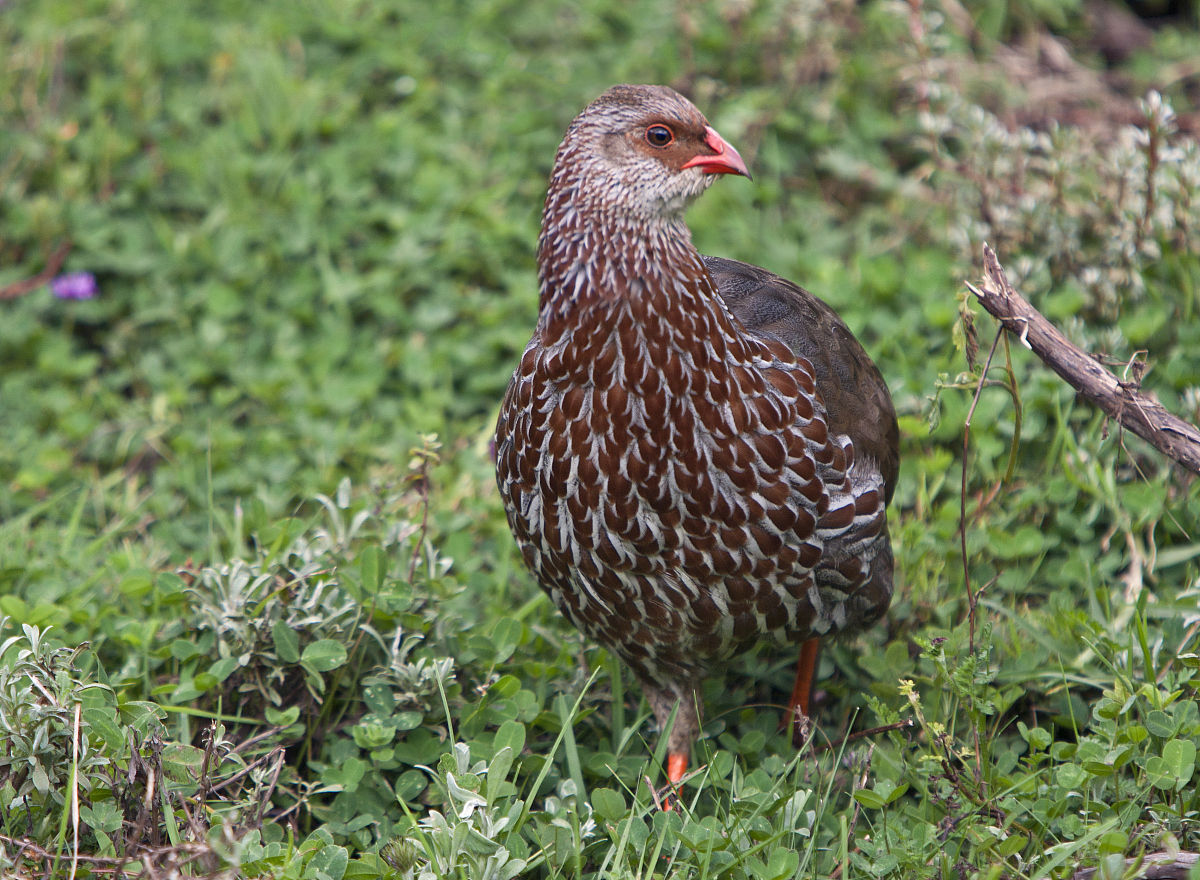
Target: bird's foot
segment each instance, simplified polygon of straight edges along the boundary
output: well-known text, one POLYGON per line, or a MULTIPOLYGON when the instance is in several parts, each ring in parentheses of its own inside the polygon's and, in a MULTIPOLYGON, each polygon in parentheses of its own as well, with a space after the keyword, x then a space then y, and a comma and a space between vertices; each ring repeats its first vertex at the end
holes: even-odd
POLYGON ((793 746, 798 749, 803 747, 810 739, 814 727, 812 718, 797 706, 791 708, 790 717, 785 719, 782 726, 791 726, 793 746))
POLYGON ((656 809, 662 812, 671 812, 675 810, 676 806, 680 801, 680 795, 674 784, 669 783, 658 789, 651 788, 651 795, 656 809))
POLYGON ((685 753, 669 753, 667 760, 667 784, 660 789, 656 789, 648 776, 646 781, 657 809, 667 813, 673 810, 679 798, 678 786, 682 783, 687 772, 688 758, 685 753))

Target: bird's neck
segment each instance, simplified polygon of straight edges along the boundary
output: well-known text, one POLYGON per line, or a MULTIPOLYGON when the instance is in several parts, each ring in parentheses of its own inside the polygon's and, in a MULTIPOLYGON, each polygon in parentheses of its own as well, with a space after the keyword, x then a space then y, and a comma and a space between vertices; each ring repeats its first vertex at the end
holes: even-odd
POLYGON ((552 192, 548 195, 538 251, 540 293, 539 328, 543 345, 551 345, 566 334, 610 325, 615 311, 628 315, 648 333, 660 324, 666 328, 691 314, 722 312, 713 283, 691 241, 690 232, 681 217, 632 216, 587 203, 574 192, 552 192))

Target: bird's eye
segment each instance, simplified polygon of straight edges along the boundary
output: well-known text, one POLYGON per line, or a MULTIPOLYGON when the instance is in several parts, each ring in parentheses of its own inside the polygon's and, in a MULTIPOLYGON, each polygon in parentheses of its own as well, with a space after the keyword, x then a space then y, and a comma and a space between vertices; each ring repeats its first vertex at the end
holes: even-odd
POLYGON ((674 138, 673 132, 666 125, 656 124, 648 127, 645 134, 646 141, 653 146, 661 148, 668 146, 673 142, 674 138))

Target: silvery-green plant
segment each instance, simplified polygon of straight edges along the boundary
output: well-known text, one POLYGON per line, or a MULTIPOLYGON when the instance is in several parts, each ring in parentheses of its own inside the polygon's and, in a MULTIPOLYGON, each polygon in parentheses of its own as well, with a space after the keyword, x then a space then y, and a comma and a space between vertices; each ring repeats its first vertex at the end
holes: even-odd
MULTIPOLYGON (((1200 149, 1194 140, 1180 136, 1175 111, 1163 94, 1151 90, 1137 104, 1143 119, 1137 125, 1108 122, 1095 126, 1067 125, 1048 119, 1044 127, 1006 125, 995 113, 972 100, 946 74, 954 60, 944 33, 946 21, 938 12, 928 12, 923 18, 925 38, 906 76, 924 98, 925 108, 920 114, 923 148, 933 162, 935 191, 951 206, 952 217, 946 228, 968 266, 974 264, 983 241, 991 244, 1004 260, 1014 284, 1028 294, 1072 288, 1082 293, 1091 320, 1111 325, 1124 310, 1146 298, 1149 270, 1168 254, 1190 254, 1200 212, 1200 149)), ((1128 349, 1127 341, 1111 339, 1079 339, 1089 347, 1114 353, 1128 349)), ((1174 307, 1185 312, 1194 307, 1180 300, 1174 307)), ((1074 332, 1087 336, 1081 325, 1074 332)))
MULTIPOLYGON (((490 761, 472 761, 469 745, 460 742, 444 755, 436 768, 425 767, 443 796, 443 810, 429 809, 411 829, 416 848, 404 847, 405 852, 416 855, 404 876, 418 880, 435 880, 446 877, 466 877, 484 880, 511 880, 544 863, 549 855, 544 848, 533 853, 519 832, 531 816, 525 800, 515 796, 515 789, 507 779, 515 757, 514 744, 500 747, 490 761)), ((563 780, 556 795, 547 796, 537 819, 545 824, 570 829, 582 844, 597 834, 590 804, 580 804, 570 780, 563 780)), ((511 738, 516 727, 510 725, 496 739, 511 738)))

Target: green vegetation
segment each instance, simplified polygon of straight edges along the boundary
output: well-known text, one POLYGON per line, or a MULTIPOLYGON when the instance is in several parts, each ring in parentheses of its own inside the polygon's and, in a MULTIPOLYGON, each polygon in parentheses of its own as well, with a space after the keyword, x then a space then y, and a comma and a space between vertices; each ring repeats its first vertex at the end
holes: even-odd
POLYGON ((59 877, 179 870, 197 876, 496 878, 1066 877, 1088 865, 1117 878, 1140 853, 1199 849, 1200 487, 1085 404, 1020 346, 1001 341, 972 419, 963 490, 964 424, 995 329, 963 292, 985 240, 994 244, 1017 286, 1075 339, 1120 365, 1181 417, 1200 416, 1200 157, 1187 89, 1200 41, 1192 21, 1171 22, 1105 75, 1082 3, 953 4, 888 3, 418 2, 408 0, 278 3, 11 0, 0 8, 0 452, 0 874, 59 877), (663 780, 650 712, 620 665, 565 624, 522 568, 493 486, 488 447, 495 410, 536 315, 534 247, 546 174, 565 124, 592 96, 618 81, 663 81, 685 89, 753 166, 755 181, 721 180, 689 216, 700 249, 753 262, 800 281, 836 305, 882 367, 901 411, 904 466, 893 512, 899 593, 885 625, 825 652, 815 752, 794 750, 778 723, 794 656, 749 656, 707 685, 705 736, 679 810, 659 812, 651 785, 663 780), (98 294, 76 302, 23 283, 65 254, 61 271, 94 273, 98 294), (847 743, 844 732, 890 726, 847 743))

